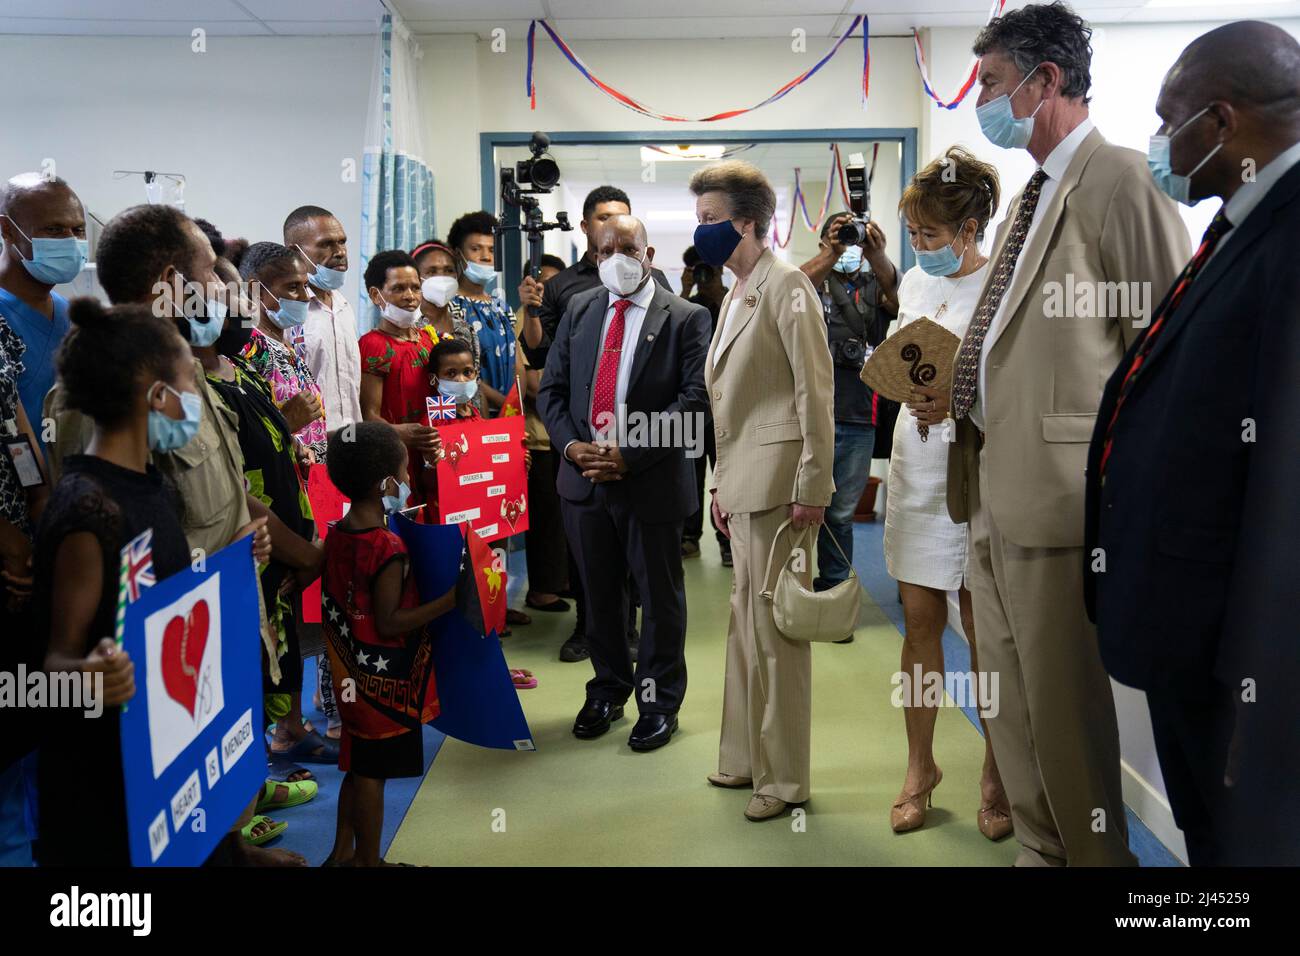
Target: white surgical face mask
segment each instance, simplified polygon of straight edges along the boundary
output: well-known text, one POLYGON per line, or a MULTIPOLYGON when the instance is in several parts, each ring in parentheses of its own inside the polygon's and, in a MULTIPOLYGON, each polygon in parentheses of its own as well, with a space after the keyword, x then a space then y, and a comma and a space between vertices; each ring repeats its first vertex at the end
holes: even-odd
POLYGON ((435 275, 424 279, 421 287, 423 298, 427 301, 440 308, 445 307, 450 298, 456 294, 460 283, 455 276, 435 275))
POLYGON ((410 310, 402 309, 387 301, 381 294, 381 299, 385 302, 380 314, 392 324, 400 328, 409 329, 417 323, 418 310, 410 310))
POLYGON ((630 295, 641 285, 645 275, 643 268, 644 256, 639 260, 617 252, 600 263, 598 270, 603 284, 612 294, 623 296, 630 295))

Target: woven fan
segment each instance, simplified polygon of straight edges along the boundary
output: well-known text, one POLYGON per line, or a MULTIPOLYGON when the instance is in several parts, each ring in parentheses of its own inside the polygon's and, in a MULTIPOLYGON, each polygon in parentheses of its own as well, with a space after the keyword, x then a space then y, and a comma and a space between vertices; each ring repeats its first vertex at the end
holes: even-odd
POLYGON ((919 385, 941 389, 951 389, 955 356, 960 345, 960 338, 945 328, 925 316, 907 324, 890 336, 875 349, 861 371, 861 380, 877 393, 893 401, 907 402, 912 400, 914 386, 919 385))

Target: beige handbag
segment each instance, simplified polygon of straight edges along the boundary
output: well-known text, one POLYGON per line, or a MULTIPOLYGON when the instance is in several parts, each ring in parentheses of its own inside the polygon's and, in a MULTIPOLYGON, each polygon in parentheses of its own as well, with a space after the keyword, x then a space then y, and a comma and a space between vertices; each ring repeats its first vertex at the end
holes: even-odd
POLYGON ((850 577, 826 591, 816 592, 805 588, 796 572, 791 569, 790 560, 796 548, 802 546, 811 561, 810 536, 811 526, 794 533, 791 553, 780 567, 774 590, 771 584, 772 566, 778 541, 790 522, 787 518, 778 529, 771 547, 761 595, 772 602, 773 616, 777 627, 788 640, 834 642, 850 636, 856 626, 860 609, 861 587, 858 577, 834 535, 828 532, 828 536, 848 566, 850 577))

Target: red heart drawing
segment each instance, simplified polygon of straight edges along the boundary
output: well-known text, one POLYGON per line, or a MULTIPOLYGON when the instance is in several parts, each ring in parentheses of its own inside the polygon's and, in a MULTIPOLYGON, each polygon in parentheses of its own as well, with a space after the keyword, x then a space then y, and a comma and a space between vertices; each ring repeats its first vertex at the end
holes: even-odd
POLYGON ((187 617, 175 616, 166 624, 161 651, 161 662, 164 687, 168 695, 182 705, 193 717, 197 693, 198 671, 208 639, 209 612, 206 600, 198 600, 191 609, 187 617))

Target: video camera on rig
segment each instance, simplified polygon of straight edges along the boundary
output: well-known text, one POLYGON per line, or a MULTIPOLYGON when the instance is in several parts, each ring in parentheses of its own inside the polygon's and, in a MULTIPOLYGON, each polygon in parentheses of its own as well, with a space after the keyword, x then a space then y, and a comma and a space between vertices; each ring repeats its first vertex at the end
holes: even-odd
POLYGON ((845 245, 863 245, 866 240, 866 226, 870 218, 870 183, 865 162, 854 162, 856 155, 844 167, 849 197, 849 209, 853 217, 852 221, 839 227, 836 232, 836 241, 845 245))
POLYGON ((534 132, 529 143, 531 157, 516 163, 514 169, 504 165, 500 170, 500 195, 503 206, 512 206, 521 210, 524 219, 521 224, 506 224, 502 221, 494 230, 494 247, 495 261, 500 269, 505 260, 505 234, 513 232, 526 233, 528 244, 528 275, 538 278, 543 250, 542 232, 554 229, 570 231, 573 227, 564 211, 557 211, 555 222, 545 222, 536 195, 550 193, 560 180, 560 167, 547 151, 550 144, 549 137, 541 132, 534 132))

